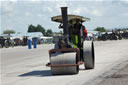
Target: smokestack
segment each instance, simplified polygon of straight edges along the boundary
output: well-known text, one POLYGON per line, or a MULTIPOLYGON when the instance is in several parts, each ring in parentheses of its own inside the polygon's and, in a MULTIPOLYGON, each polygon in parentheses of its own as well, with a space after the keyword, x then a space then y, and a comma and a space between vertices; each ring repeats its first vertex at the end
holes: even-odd
POLYGON ((63 26, 64 34, 65 35, 69 36, 68 35, 68 20, 67 11, 67 7, 61 7, 62 19, 63 26))

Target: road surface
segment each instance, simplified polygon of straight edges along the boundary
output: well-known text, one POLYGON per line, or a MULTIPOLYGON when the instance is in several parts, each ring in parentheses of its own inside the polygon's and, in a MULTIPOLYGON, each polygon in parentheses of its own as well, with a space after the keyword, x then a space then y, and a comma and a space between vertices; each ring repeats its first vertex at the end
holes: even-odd
POLYGON ((30 50, 26 47, 28 46, 22 47, 6 48, 0 49, 1 55, 1 63, 0 61, 1 67, 0 66, 1 72, 1 85, 87 85, 91 84, 94 85, 93 82, 105 73, 109 71, 113 68, 117 66, 121 63, 123 63, 128 62, 128 40, 119 40, 115 41, 94 41, 95 47, 96 62, 95 69, 91 70, 84 70, 84 66, 82 65, 80 66, 80 70, 78 74, 74 75, 63 75, 55 76, 51 75, 51 73, 50 68, 45 66, 46 63, 49 62, 48 50, 52 48, 53 48, 54 44, 38 45, 37 49, 32 49, 30 50))

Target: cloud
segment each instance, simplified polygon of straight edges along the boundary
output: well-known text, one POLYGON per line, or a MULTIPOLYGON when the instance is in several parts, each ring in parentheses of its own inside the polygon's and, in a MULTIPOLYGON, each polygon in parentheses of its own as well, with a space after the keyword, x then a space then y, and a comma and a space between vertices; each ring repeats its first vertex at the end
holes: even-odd
POLYGON ((38 17, 45 19, 46 17, 46 15, 41 14, 37 14, 38 17))
POLYGON ((38 17, 35 17, 39 20, 44 21, 50 20, 49 19, 48 20, 49 16, 47 16, 44 14, 39 13, 35 15, 38 17))
POLYGON ((80 7, 76 8, 70 8, 69 10, 69 14, 76 14, 80 15, 82 13, 89 13, 91 12, 87 9, 89 8, 83 7, 80 7))
POLYGON ((47 9, 49 12, 53 12, 53 9, 49 7, 47 7, 47 9))
POLYGON ((18 2, 21 2, 27 5, 27 4, 36 5, 40 5, 42 1, 43 3, 43 0, 42 0, 18 0, 18 2))
POLYGON ((95 10, 92 11, 92 14, 96 16, 102 16, 103 15, 100 11, 95 9, 95 10))
POLYGON ((65 1, 58 1, 56 5, 56 7, 57 9, 61 7, 65 7, 68 6, 67 2, 65 1))
POLYGON ((38 17, 42 17, 44 15, 40 14, 37 14, 38 17))
POLYGON ((13 2, 14 2, 14 3, 18 1, 19 0, 8 0, 13 2))
POLYGON ((128 7, 128 0, 120 0, 120 3, 126 7, 128 7))
POLYGON ((40 8, 38 12, 42 12, 42 14, 47 14, 48 13, 50 15, 56 11, 53 11, 57 9, 51 7, 45 6, 44 5, 41 9, 40 8))
POLYGON ((32 14, 30 12, 26 12, 25 15, 26 16, 30 16, 32 14))
POLYGON ((1 7, 2 11, 4 11, 9 12, 13 10, 12 7, 11 3, 9 2, 2 2, 1 7))
POLYGON ((73 13, 76 14, 80 14, 81 10, 80 8, 75 9, 77 10, 73 10, 73 13))
POLYGON ((42 1, 40 0, 29 0, 32 1, 42 1))
POLYGON ((99 11, 98 9, 91 7, 93 8, 79 6, 77 8, 69 9, 69 13, 81 15, 81 14, 84 15, 86 14, 87 15, 99 16, 103 16, 103 10, 100 9, 99 11))
POLYGON ((122 13, 121 16, 128 16, 128 13, 122 13))
POLYGON ((10 15, 10 13, 12 13, 14 9, 14 7, 16 3, 16 0, 15 2, 13 1, 1 1, 1 9, 0 7, 1 11, 1 14, 5 14, 10 15))
POLYGON ((41 2, 41 0, 27 0, 30 2, 36 4, 40 4, 41 2))
POLYGON ((73 14, 80 15, 82 16, 91 18, 91 22, 87 23, 84 25, 91 29, 96 27, 97 26, 113 27, 117 25, 112 23, 116 23, 117 20, 119 24, 120 22, 119 26, 127 25, 127 21, 128 11, 127 13, 128 8, 127 1, 121 1, 119 0, 114 2, 110 1, 103 0, 103 1, 96 0, 92 1, 88 0, 85 1, 81 0, 70 0, 72 1, 66 0, 61 0, 63 1, 57 0, 53 0, 55 1, 49 0, 50 1, 42 0, 14 0, 8 1, 10 0, 6 1, 2 2, 1 10, 4 15, 0 16, 2 17, 2 27, 0 28, 4 29, 9 27, 10 28, 15 28, 16 31, 25 32, 27 32, 26 31, 28 24, 34 24, 34 25, 38 24, 42 24, 46 29, 48 28, 52 28, 54 32, 59 30, 55 28, 59 27, 58 26, 58 23, 52 22, 50 20, 52 16, 60 15, 61 14, 61 10, 60 7, 67 6, 68 8, 68 14, 73 14), (102 16, 103 17, 98 17, 98 16, 102 16), (117 9, 119 10, 116 10, 117 9), (12 17, 9 17, 10 16, 12 17), (51 24, 48 24, 49 23, 51 24))
POLYGON ((1 1, 10 2, 8 1, 15 3, 19 0, 0 0, 1 1))

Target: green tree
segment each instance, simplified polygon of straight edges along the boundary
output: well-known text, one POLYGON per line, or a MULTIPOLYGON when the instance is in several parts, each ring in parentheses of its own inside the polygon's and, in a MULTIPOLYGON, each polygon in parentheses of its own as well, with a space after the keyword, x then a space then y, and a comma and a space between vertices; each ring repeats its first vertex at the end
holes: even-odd
POLYGON ((108 31, 103 27, 98 27, 93 30, 95 31, 104 32, 108 31))
POLYGON ((6 30, 2 33, 5 34, 14 34, 16 32, 13 30, 6 30))
POLYGON ((50 29, 48 29, 46 33, 46 36, 53 36, 53 31, 50 29))
POLYGON ((45 32, 44 26, 43 28, 42 26, 38 24, 36 27, 36 30, 34 31, 38 32, 42 32, 43 35, 47 34, 45 32))
POLYGON ((47 34, 45 32, 44 26, 43 28, 42 26, 38 24, 39 25, 35 26, 31 24, 30 26, 29 24, 28 31, 29 32, 42 32, 43 35, 47 34))
POLYGON ((28 31, 29 32, 35 32, 36 27, 35 26, 31 24, 30 26, 29 24, 28 31))

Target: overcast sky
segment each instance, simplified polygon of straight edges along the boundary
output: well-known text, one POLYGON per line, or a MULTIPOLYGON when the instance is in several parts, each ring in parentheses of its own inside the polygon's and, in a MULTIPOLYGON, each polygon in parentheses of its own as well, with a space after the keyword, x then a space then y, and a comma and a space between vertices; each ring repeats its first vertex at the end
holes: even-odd
POLYGON ((59 31, 58 28, 59 23, 51 22, 51 17, 53 16, 60 15, 61 13, 60 7, 65 6, 69 7, 68 8, 68 13, 71 14, 75 14, 90 18, 91 18, 91 21, 89 22, 85 22, 84 25, 86 26, 87 30, 92 30, 96 28, 98 26, 102 26, 108 29, 111 29, 121 27, 128 27, 128 0, 51 0, 47 1, 41 0, 0 0, 0 33, 4 32, 2 31, 8 29, 12 29, 16 31, 17 32, 26 33, 28 28, 28 24, 32 24, 36 26, 38 24, 42 25, 45 29, 52 29, 55 33, 55 31, 59 31))

